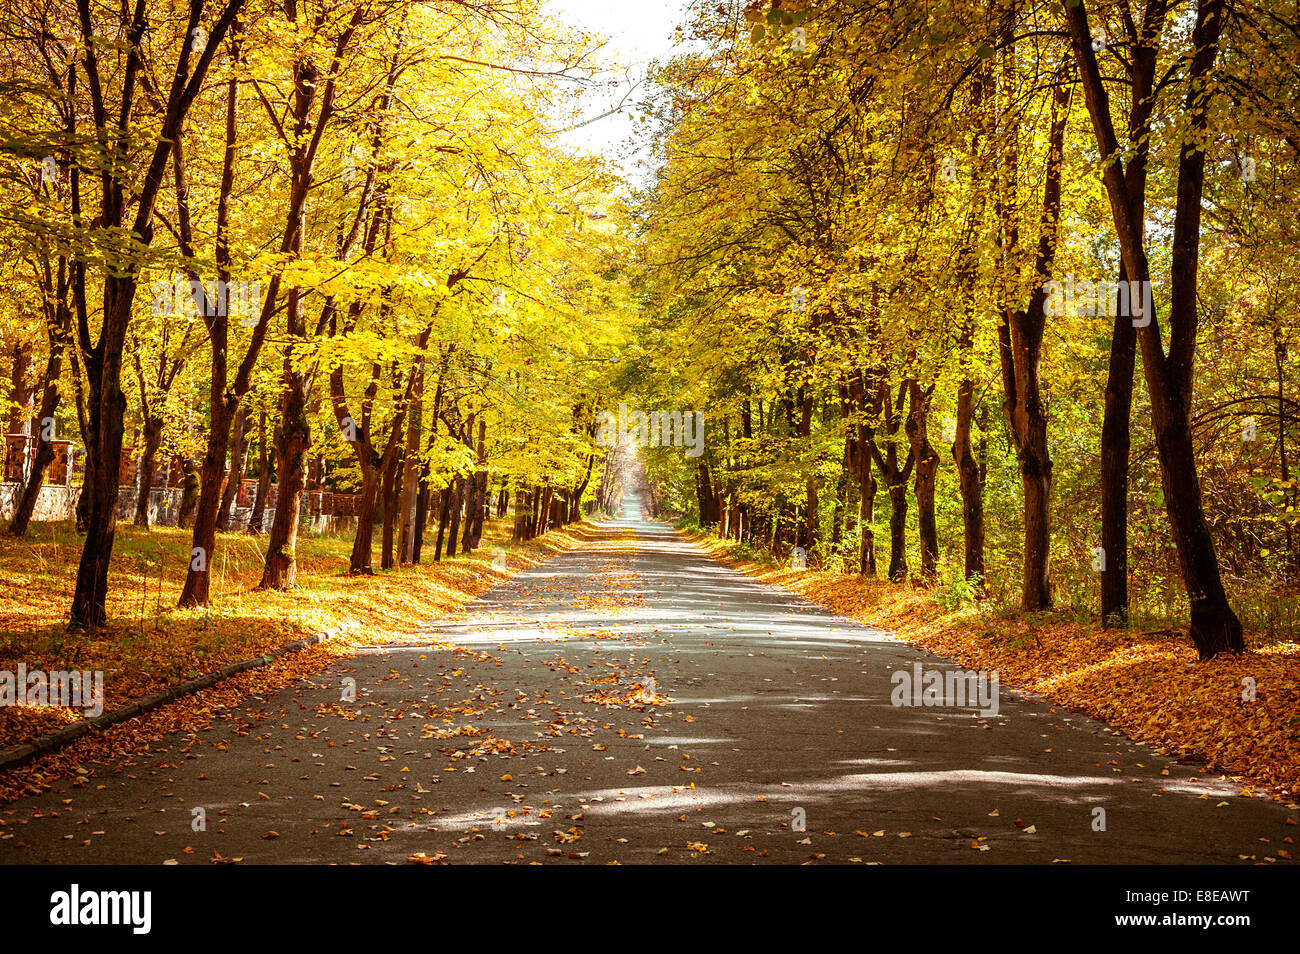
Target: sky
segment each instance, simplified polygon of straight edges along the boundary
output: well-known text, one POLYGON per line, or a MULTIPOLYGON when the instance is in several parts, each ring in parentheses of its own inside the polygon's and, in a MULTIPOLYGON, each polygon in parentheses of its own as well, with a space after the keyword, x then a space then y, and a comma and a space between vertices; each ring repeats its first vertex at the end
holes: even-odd
POLYGON ((684 22, 688 0, 546 0, 545 9, 550 15, 591 33, 609 38, 601 59, 610 67, 605 79, 616 82, 584 95, 580 108, 582 125, 561 134, 559 139, 567 145, 601 153, 617 163, 628 178, 637 178, 636 162, 644 156, 629 150, 629 136, 633 122, 628 119, 629 109, 600 118, 594 118, 615 108, 626 97, 629 104, 636 103, 644 93, 643 80, 651 59, 667 59, 675 52, 672 36, 675 26, 684 22))

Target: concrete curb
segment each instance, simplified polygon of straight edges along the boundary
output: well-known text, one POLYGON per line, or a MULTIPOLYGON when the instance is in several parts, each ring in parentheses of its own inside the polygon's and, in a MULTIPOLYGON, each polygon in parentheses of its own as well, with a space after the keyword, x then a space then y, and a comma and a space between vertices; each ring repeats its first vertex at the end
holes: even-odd
POLYGON ((163 705, 197 692, 237 674, 266 665, 278 657, 299 651, 337 636, 339 629, 324 631, 286 645, 268 653, 229 665, 215 672, 169 687, 95 718, 79 721, 54 732, 39 736, 26 743, 0 751, 0 772, 29 759, 61 749, 92 730, 100 730, 144 714, 163 705))

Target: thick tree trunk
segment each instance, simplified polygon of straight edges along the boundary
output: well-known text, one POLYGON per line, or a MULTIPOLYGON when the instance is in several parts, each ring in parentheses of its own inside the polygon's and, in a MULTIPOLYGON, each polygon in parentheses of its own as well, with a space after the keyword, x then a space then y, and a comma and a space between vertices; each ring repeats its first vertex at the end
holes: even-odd
POLYGON ((358 502, 357 527, 350 555, 349 575, 372 575, 373 529, 378 507, 378 497, 382 481, 379 472, 372 466, 362 465, 362 487, 358 502))
POLYGON ((526 541, 527 521, 527 513, 529 505, 528 497, 529 493, 528 488, 524 485, 518 489, 514 497, 515 518, 511 539, 518 542, 526 541))
MULTIPOLYGON (((1100 469, 1102 571, 1101 576, 1101 609, 1103 626, 1124 625, 1128 619, 1128 505, 1131 414, 1137 335, 1131 315, 1117 313, 1113 329, 1102 427, 1100 469)), ((1132 55, 1126 62, 1130 83, 1128 129, 1133 155, 1123 175, 1130 204, 1139 220, 1144 223, 1153 90, 1159 39, 1167 12, 1167 0, 1154 0, 1145 6, 1143 21, 1136 36, 1132 25, 1126 21, 1132 55)), ((1118 279, 1121 284, 1128 282, 1128 273, 1121 261, 1118 279)))
POLYGON ((103 322, 100 341, 85 363, 90 384, 89 421, 92 444, 87 447, 87 464, 84 489, 87 503, 85 540, 77 574, 69 617, 72 629, 103 627, 106 622, 107 577, 115 537, 119 463, 123 446, 126 397, 121 386, 124 343, 137 283, 134 272, 125 277, 109 277, 105 279, 103 322))
POLYGON ((865 452, 860 455, 862 468, 860 476, 859 525, 860 536, 859 575, 877 577, 877 568, 873 525, 875 520, 875 498, 877 490, 877 483, 871 473, 870 459, 865 452))
POLYGON ((906 582, 909 570, 906 552, 906 519, 908 507, 907 494, 907 484, 905 479, 888 486, 891 507, 890 520, 890 557, 888 575, 890 581, 898 583, 906 582))
POLYGON ((1024 497, 1024 563, 1022 583, 1022 608, 1026 610, 1049 608, 1052 604, 1050 569, 1050 507, 1052 479, 1052 463, 1046 451, 1045 425, 1030 444, 1018 454, 1024 497))

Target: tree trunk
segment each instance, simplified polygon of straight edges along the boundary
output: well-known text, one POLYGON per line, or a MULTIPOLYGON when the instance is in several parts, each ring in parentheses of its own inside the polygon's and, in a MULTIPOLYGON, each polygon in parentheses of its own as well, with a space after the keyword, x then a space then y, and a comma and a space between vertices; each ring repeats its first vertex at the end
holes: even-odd
POLYGON ((349 575, 372 575, 373 528, 378 507, 378 498, 382 480, 379 472, 375 467, 362 464, 362 487, 358 503, 357 527, 350 555, 349 568, 349 575))
MULTIPOLYGON (((1128 546, 1127 533, 1131 413, 1134 378, 1137 332, 1130 315, 1117 313, 1113 329, 1102 427, 1100 469, 1102 571, 1101 576, 1101 609, 1103 626, 1125 625, 1128 618, 1128 546)), ((1125 62, 1132 89, 1129 99, 1129 139, 1134 154, 1124 173, 1125 188, 1136 215, 1144 224, 1153 88, 1157 58, 1157 41, 1167 13, 1167 4, 1162 0, 1147 4, 1138 36, 1130 21, 1124 21, 1133 55, 1125 62)), ((1128 272, 1121 261, 1118 278, 1120 283, 1128 282, 1128 272)))
POLYGON ((247 427, 248 411, 246 406, 241 405, 236 414, 233 426, 230 455, 231 465, 228 478, 222 496, 218 514, 217 529, 221 531, 229 531, 231 514, 238 492, 246 471, 248 444, 247 427))
POLYGON ((519 542, 526 540, 527 519, 526 515, 528 507, 528 490, 526 485, 517 490, 514 496, 515 519, 512 534, 512 540, 519 542))
POLYGON ((440 492, 439 522, 436 543, 434 553, 434 559, 437 563, 441 558, 445 532, 448 525, 454 489, 454 480, 440 492))
MULTIPOLYGON (((1039 372, 1049 290, 1047 286, 1056 255, 1061 196, 1064 139, 1069 110, 1070 87, 1059 75, 1052 106, 1048 153, 1034 274, 1037 284, 1026 307, 1014 308, 1004 296, 999 339, 1005 410, 1018 457, 1024 496, 1024 535, 1021 609, 1027 613, 1046 609, 1052 606, 1050 567, 1050 505, 1052 466, 1047 443, 1047 416, 1042 401, 1039 372)), ((1018 228, 1013 205, 1018 161, 1008 140, 999 182, 998 215, 1001 225, 1000 243, 1005 268, 1015 262, 1018 254, 1018 228)))
POLYGON ((905 427, 915 462, 914 492, 918 508, 918 531, 921 561, 921 578, 928 583, 933 583, 937 577, 938 557, 938 537, 935 510, 935 487, 939 458, 928 439, 928 418, 932 389, 923 390, 914 378, 909 385, 910 412, 905 427))
POLYGON ((110 276, 105 279, 103 320, 100 342, 87 358, 87 375, 90 383, 89 424, 92 442, 87 448, 84 492, 86 496, 86 533, 76 579, 69 617, 71 628, 100 628, 106 623, 107 576, 115 537, 118 490, 118 470, 123 445, 126 398, 122 388, 123 349, 137 282, 134 271, 123 277, 110 276))
MULTIPOLYGON (((133 223, 125 223, 125 184, 109 169, 102 175, 99 224, 105 230, 120 228, 134 239, 131 261, 105 269, 102 305, 99 340, 92 345, 86 315, 78 314, 78 342, 85 356, 90 395, 85 493, 87 497, 86 534, 69 614, 70 628, 101 627, 106 621, 107 576, 115 536, 119 462, 122 448, 126 399, 122 387, 123 351, 138 286, 140 262, 152 242, 155 206, 173 148, 211 60, 235 18, 240 4, 230 4, 211 27, 209 43, 195 64, 192 75, 187 75, 187 53, 179 62, 172 79, 161 126, 145 172, 132 189, 138 198, 133 223)), ((101 97, 93 102, 97 129, 108 129, 109 118, 101 97)), ((138 37, 144 33, 144 5, 137 5, 136 19, 130 28, 138 37)), ((87 56, 87 69, 94 73, 92 83, 99 83, 96 60, 87 56)), ((128 56, 126 72, 133 82, 137 61, 128 56)), ((120 113, 123 127, 132 119, 129 107, 120 113)), ((195 22, 200 8, 192 7, 189 22, 195 22)), ((89 33, 90 24, 83 21, 83 35, 89 33)))
MULTIPOLYGON (((1131 443, 1130 426, 1136 351, 1136 331, 1129 315, 1116 315, 1112 337, 1101 434, 1100 469, 1101 543, 1103 561, 1101 569, 1101 612, 1103 626, 1124 626, 1128 618, 1128 557, 1127 532, 1130 447, 1131 443)), ((1126 282, 1126 274, 1121 267, 1119 281, 1126 282)))
POLYGON ((10 390, 9 399, 12 404, 9 410, 7 433, 24 433, 28 418, 31 389, 28 384, 28 374, 31 366, 32 344, 28 341, 14 343, 11 354, 10 390))
POLYGON ((164 425, 164 421, 161 415, 150 412, 146 414, 143 432, 144 448, 140 465, 139 486, 134 517, 134 525, 147 528, 150 526, 149 508, 152 486, 156 468, 156 460, 164 425))
POLYGON ((423 365, 414 371, 413 394, 406 416, 406 450, 402 462, 402 494, 400 504, 400 524, 399 545, 400 563, 415 563, 417 511, 419 476, 421 468, 420 451, 423 412, 421 397, 424 379, 423 365))
POLYGON ((860 482, 859 523, 860 536, 859 575, 876 577, 877 571, 873 524, 875 520, 875 498, 877 490, 877 483, 871 473, 870 457, 864 452, 860 454, 861 463, 860 482))
POLYGON ((247 528, 247 533, 256 535, 262 532, 265 509, 271 483, 272 465, 270 454, 271 445, 267 432, 265 411, 260 414, 259 435, 259 474, 255 497, 247 528))
POLYGON ((395 564, 394 548, 396 527, 399 517, 402 470, 400 457, 393 453, 385 462, 382 487, 383 505, 383 519, 381 549, 381 569, 391 569, 395 564))
MULTIPOLYGON (((1191 607, 1189 634, 1201 659, 1245 649, 1241 624, 1228 603, 1202 504, 1189 416, 1197 325, 1197 275, 1205 160, 1204 145, 1211 96, 1205 91, 1217 59, 1227 7, 1223 0, 1202 0, 1191 39, 1194 52, 1187 71, 1185 113, 1189 118, 1180 148, 1170 271, 1171 290, 1169 352, 1166 356, 1159 320, 1144 300, 1138 334, 1169 521, 1191 607)), ((1131 200, 1111 118, 1109 103, 1091 43, 1086 10, 1082 3, 1065 9, 1085 99, 1104 166, 1103 175, 1126 273, 1147 288, 1151 274, 1142 236, 1142 219, 1131 200)))
MULTIPOLYGON (((465 478, 464 489, 464 524, 461 535, 461 553, 470 553, 473 548, 473 530, 476 512, 479 507, 479 487, 476 473, 471 473, 465 478)), ((464 432, 464 445, 472 451, 474 447, 473 437, 475 429, 476 415, 470 413, 464 432)))
MULTIPOLYGON (((295 548, 306 474, 305 462, 311 439, 309 423, 306 414, 307 398, 305 377, 292 368, 291 359, 286 352, 285 363, 285 390, 281 399, 282 421, 276 453, 277 459, 278 489, 266 553, 264 572, 258 589, 289 589, 295 587, 297 570, 295 548)), ((291 299, 299 293, 295 288, 290 293, 291 299)))
POLYGON ((427 525, 430 491, 427 480, 421 478, 417 495, 414 537, 411 563, 417 564, 421 562, 424 535, 427 525))
POLYGON ((536 530, 534 535, 541 535, 547 532, 549 528, 552 501, 554 492, 552 488, 548 483, 544 488, 538 513, 540 522, 536 530))
POLYGON ((215 551, 216 529, 227 449, 235 411, 227 401, 212 405, 209 435, 199 471, 199 491, 194 521, 189 567, 178 602, 179 607, 206 605, 209 599, 210 567, 215 551))
POLYGON ((891 507, 890 522, 890 559, 888 573, 890 581, 898 583, 906 582, 909 570, 906 552, 906 518, 908 506, 907 495, 907 484, 905 479, 888 486, 891 507))
POLYGON ((476 506, 470 541, 471 550, 481 545, 485 515, 488 505, 488 480, 486 448, 486 419, 480 414, 478 425, 477 460, 478 469, 475 475, 476 489, 476 506))
POLYGON ((445 557, 451 557, 456 554, 457 536, 460 524, 460 519, 463 503, 465 478, 459 476, 453 479, 453 492, 452 490, 449 515, 450 519, 446 542, 445 557))
POLYGON ((985 521, 983 503, 983 483, 979 467, 974 455, 971 439, 975 382, 969 378, 963 378, 958 389, 957 411, 954 442, 952 448, 953 459, 957 467, 962 505, 964 556, 963 573, 965 578, 975 589, 977 596, 983 597, 985 582, 984 548, 985 544, 985 521))

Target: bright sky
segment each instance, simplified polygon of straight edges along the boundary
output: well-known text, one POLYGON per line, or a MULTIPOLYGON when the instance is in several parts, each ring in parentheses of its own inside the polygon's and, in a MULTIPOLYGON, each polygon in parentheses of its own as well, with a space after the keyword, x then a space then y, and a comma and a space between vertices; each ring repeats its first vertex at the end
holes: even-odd
POLYGON ((601 58, 610 67, 605 79, 617 82, 586 94, 582 99, 581 118, 586 124, 562 134, 560 138, 566 144, 601 153, 618 162, 630 178, 636 176, 635 163, 639 156, 631 152, 629 137, 633 123, 627 116, 634 111, 628 109, 597 119, 601 114, 614 109, 634 86, 627 104, 635 104, 645 92, 642 82, 651 59, 667 60, 674 52, 672 36, 674 27, 683 22, 689 0, 547 0, 545 7, 549 14, 586 31, 609 39, 601 58))

